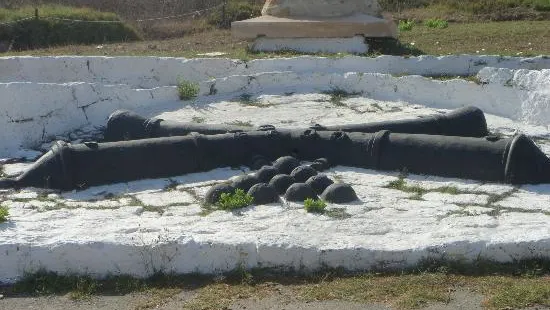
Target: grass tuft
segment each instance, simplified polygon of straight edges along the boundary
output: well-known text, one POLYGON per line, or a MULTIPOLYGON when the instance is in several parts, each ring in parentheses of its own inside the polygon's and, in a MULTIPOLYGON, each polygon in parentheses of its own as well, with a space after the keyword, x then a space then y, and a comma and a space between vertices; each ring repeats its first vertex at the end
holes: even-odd
POLYGON ((433 18, 431 19, 427 19, 424 23, 428 28, 432 28, 443 29, 448 27, 448 22, 444 20, 437 18, 433 18))
POLYGON ((322 200, 309 198, 304 201, 304 205, 305 209, 308 213, 315 213, 322 214, 324 213, 326 208, 326 203, 322 200))
POLYGON ((349 92, 341 88, 335 87, 331 89, 331 90, 323 92, 323 94, 330 95, 330 102, 334 105, 340 107, 345 106, 344 100, 351 97, 361 95, 361 93, 359 92, 349 92))
POLYGON ((1 206, 0 207, 0 223, 3 223, 7 221, 7 217, 9 216, 9 212, 7 207, 1 206))
POLYGON ((177 88, 180 100, 184 100, 185 101, 193 99, 197 97, 199 93, 200 89, 199 84, 195 82, 192 82, 182 78, 178 78, 177 84, 177 88))
POLYGON ((414 21, 410 20, 400 20, 398 25, 398 29, 401 31, 410 31, 412 30, 414 25, 414 21))
POLYGON ((234 193, 231 194, 227 193, 223 193, 220 198, 218 202, 218 208, 222 210, 234 210, 243 208, 248 206, 252 204, 253 200, 252 196, 246 193, 241 189, 236 189, 234 193))

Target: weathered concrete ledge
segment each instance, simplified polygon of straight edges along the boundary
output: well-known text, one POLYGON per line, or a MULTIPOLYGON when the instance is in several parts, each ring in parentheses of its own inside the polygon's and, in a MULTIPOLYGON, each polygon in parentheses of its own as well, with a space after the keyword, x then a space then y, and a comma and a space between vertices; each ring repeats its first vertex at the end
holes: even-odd
POLYGON ((17 82, 60 83, 82 82, 111 85, 120 84, 128 85, 132 88, 150 88, 176 85, 178 77, 197 82, 215 78, 220 78, 235 75, 251 75, 264 72, 291 71, 299 74, 360 72, 367 73, 382 73, 396 75, 452 76, 468 76, 475 75, 485 67, 538 70, 543 69, 550 69, 550 57, 542 56, 528 58, 475 55, 434 56, 426 55, 415 57, 381 56, 373 58, 354 56, 337 57, 333 58, 310 56, 288 58, 262 59, 247 61, 219 58, 208 58, 196 59, 161 57, 144 57, 64 56, 42 57, 0 57, 0 83, 17 82))
POLYGON ((353 14, 355 15, 340 17, 276 17, 267 15, 242 21, 233 22, 231 26, 232 36, 241 39, 255 39, 262 36, 270 38, 344 38, 359 35, 366 37, 397 37, 397 28, 394 22, 386 19, 363 14, 353 14))

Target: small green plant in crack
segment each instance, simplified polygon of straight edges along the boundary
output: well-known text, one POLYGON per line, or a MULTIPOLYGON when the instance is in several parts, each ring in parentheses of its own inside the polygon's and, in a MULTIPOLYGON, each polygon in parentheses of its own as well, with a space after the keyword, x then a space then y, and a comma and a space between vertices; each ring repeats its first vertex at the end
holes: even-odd
POLYGON ((193 99, 197 97, 199 93, 200 89, 199 84, 195 82, 192 82, 182 78, 178 78, 177 84, 177 88, 180 100, 184 100, 185 101, 193 99))
POLYGON ((252 95, 247 93, 242 93, 237 99, 238 102, 243 105, 250 106, 260 106, 262 105, 260 101, 256 98, 252 98, 254 97, 252 95))
POLYGON ((0 223, 3 223, 7 221, 7 217, 9 216, 9 212, 7 208, 7 207, 0 206, 0 223))
POLYGON ((235 121, 226 123, 227 125, 231 125, 245 127, 253 127, 253 124, 249 121, 235 121))
POLYGON ((429 192, 435 192, 444 194, 455 195, 467 193, 471 192, 465 192, 460 190, 454 186, 444 186, 436 188, 430 189, 423 188, 417 185, 407 185, 405 179, 405 174, 400 175, 398 180, 392 181, 388 185, 384 187, 401 191, 408 193, 414 193, 409 199, 416 200, 423 200, 422 197, 425 194, 429 192))
POLYGON ((325 202, 319 199, 315 199, 309 198, 304 201, 304 206, 305 210, 309 213, 316 213, 321 214, 325 213, 326 206, 325 202))
POLYGON ((336 87, 337 88, 332 88, 331 90, 323 92, 323 94, 328 95, 330 95, 330 102, 334 105, 340 107, 341 107, 346 105, 342 102, 346 99, 355 96, 361 95, 361 93, 359 92, 349 92, 343 89, 336 87))
MULTIPOLYGON (((159 215, 163 215, 164 214, 166 210, 165 208, 170 206, 157 206, 146 205, 142 206, 144 212, 155 212, 159 214, 159 215)), ((179 203, 178 205, 180 205, 179 203)))
POLYGON ((220 198, 217 204, 218 208, 222 210, 234 210, 243 208, 251 205, 253 201, 253 197, 245 192, 245 191, 241 189, 237 189, 232 193, 223 193, 220 198))
POLYGON ((192 122, 197 123, 204 123, 206 119, 202 117, 194 116, 192 118, 192 122))
POLYGON ((334 219, 341 220, 346 219, 351 217, 352 216, 348 213, 347 213, 345 208, 332 208, 325 211, 325 215, 334 219))
POLYGON ((428 192, 428 190, 419 186, 415 185, 409 186, 411 185, 407 185, 403 177, 398 178, 400 179, 391 182, 385 187, 387 188, 394 189, 408 193, 412 193, 416 196, 421 196, 426 193, 428 192))

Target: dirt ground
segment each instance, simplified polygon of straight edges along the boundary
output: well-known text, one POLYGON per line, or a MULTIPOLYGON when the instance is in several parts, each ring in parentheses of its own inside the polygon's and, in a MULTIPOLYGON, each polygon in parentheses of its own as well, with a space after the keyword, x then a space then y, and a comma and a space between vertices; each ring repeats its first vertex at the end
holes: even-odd
MULTIPOLYGON (((178 309, 200 309, 187 304, 195 295, 193 291, 181 291, 169 297, 160 299, 152 293, 136 293, 120 296, 95 296, 85 300, 73 301, 67 296, 33 297, 13 296, 0 299, 0 309, 20 310, 27 309, 55 310, 59 309, 68 310, 90 310, 94 309, 111 310, 122 310, 161 309, 165 310, 178 309)), ((277 293, 260 299, 255 298, 239 300, 226 309, 242 310, 247 309, 256 309, 260 310, 268 309, 303 310, 313 309, 320 310, 357 310, 361 309, 370 310, 386 310, 395 309, 385 304, 373 303, 358 303, 342 301, 329 301, 307 302, 297 300, 286 287, 281 286, 277 293)), ((483 309, 483 303, 484 297, 480 294, 464 290, 458 290, 450 294, 449 302, 423 305, 422 309, 430 310, 473 309, 483 309)), ((549 310, 550 308, 541 306, 526 308, 530 310, 549 310)))

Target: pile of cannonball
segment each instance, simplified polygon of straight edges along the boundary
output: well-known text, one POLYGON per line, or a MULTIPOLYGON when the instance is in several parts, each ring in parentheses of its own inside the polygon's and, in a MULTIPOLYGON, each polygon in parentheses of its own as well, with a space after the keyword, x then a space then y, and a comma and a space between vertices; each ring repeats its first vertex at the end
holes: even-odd
POLYGON ((283 195, 285 200, 293 202, 304 202, 307 198, 315 199, 319 197, 323 200, 330 203, 349 203, 358 199, 356 193, 349 184, 337 183, 321 172, 331 167, 328 159, 320 158, 307 165, 302 165, 299 160, 291 156, 285 156, 278 159, 271 164, 263 158, 259 157, 254 160, 251 167, 258 170, 253 174, 239 176, 231 182, 215 185, 206 193, 205 204, 216 204, 223 193, 233 193, 236 189, 240 189, 252 196, 255 205, 274 203, 279 201, 279 195, 283 195))

